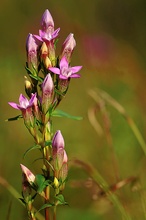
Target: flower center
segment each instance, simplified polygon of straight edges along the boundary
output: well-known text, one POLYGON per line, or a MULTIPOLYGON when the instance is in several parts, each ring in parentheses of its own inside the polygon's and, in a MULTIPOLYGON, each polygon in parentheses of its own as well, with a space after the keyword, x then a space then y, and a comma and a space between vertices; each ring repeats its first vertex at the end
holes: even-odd
POLYGON ((62 75, 68 77, 70 77, 72 73, 72 72, 71 68, 66 67, 62 67, 61 72, 62 75))

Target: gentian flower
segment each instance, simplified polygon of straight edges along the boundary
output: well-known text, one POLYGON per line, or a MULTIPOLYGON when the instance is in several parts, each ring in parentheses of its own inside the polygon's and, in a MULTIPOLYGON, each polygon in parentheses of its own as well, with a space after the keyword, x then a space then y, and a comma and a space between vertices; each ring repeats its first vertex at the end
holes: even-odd
POLYGON ((19 99, 19 104, 17 104, 13 102, 8 102, 9 105, 14 108, 19 110, 24 111, 33 106, 34 101, 36 97, 36 94, 32 94, 31 98, 29 101, 24 95, 20 94, 19 99))
POLYGON ((34 131, 33 128, 35 124, 34 116, 32 111, 32 107, 34 104, 36 96, 36 94, 32 94, 31 99, 29 100, 24 96, 21 94, 20 93, 19 100, 19 104, 12 102, 8 102, 8 104, 12 107, 16 109, 21 110, 24 121, 25 124, 27 128, 28 128, 32 135, 34 135, 34 131))
POLYGON ((60 68, 54 67, 50 67, 49 70, 54 73, 59 75, 59 78, 62 79, 75 78, 79 78, 80 76, 79 74, 75 74, 82 68, 82 66, 78 66, 70 67, 68 62, 66 58, 67 57, 63 57, 60 62, 60 68))
POLYGON ((76 41, 75 41, 73 33, 70 33, 64 42, 62 46, 61 57, 61 59, 64 55, 68 61, 69 62, 73 51, 75 46, 76 46, 76 41))
POLYGON ((48 9, 46 9, 42 17, 41 26, 42 28, 43 29, 39 30, 39 37, 38 35, 34 35, 37 39, 43 42, 43 41, 47 43, 49 43, 49 42, 57 37, 60 30, 60 28, 58 28, 58 29, 54 31, 54 22, 52 17, 48 9))

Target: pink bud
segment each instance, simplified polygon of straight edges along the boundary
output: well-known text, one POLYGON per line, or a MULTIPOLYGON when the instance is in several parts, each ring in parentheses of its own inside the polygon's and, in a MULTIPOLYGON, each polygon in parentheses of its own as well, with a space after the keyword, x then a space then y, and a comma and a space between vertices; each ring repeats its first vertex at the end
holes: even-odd
POLYGON ((30 185, 32 185, 33 184, 35 180, 35 176, 34 175, 28 168, 21 164, 20 164, 23 174, 25 175, 27 180, 30 185))
POLYGON ((64 158, 64 140, 60 130, 58 130, 55 134, 52 141, 52 149, 53 161, 53 165, 55 170, 60 170, 62 166, 64 158))
POLYGON ((64 144, 65 146, 64 141, 64 139, 62 135, 60 130, 58 130, 55 134, 53 138, 52 143, 53 151, 58 151, 60 149, 64 149, 64 144))
POLYGON ((51 31, 52 34, 54 30, 54 22, 52 17, 48 9, 46 9, 42 17, 41 23, 42 29, 42 31, 46 32, 48 29, 48 27, 51 31))
POLYGON ((66 57, 69 62, 71 57, 71 56, 75 46, 76 46, 76 42, 74 38, 74 35, 71 33, 70 33, 64 42, 62 46, 61 58, 65 56, 66 57))
POLYGON ((51 104, 52 104, 54 92, 54 84, 52 78, 50 74, 47 74, 47 75, 44 80, 42 84, 42 105, 43 111, 45 114, 48 110, 51 104))
POLYGON ((38 59, 37 54, 38 44, 36 40, 33 36, 32 34, 29 34, 26 41, 26 45, 27 57, 28 66, 29 68, 33 67, 33 68, 37 69, 38 65, 38 59))

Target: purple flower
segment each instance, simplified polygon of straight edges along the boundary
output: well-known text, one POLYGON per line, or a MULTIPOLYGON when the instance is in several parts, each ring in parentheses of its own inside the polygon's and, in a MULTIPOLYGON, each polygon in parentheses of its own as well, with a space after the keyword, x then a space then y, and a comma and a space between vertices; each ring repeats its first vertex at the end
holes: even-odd
POLYGON ((33 106, 36 96, 36 94, 32 94, 31 98, 29 101, 24 95, 20 94, 19 99, 19 104, 17 104, 13 102, 8 102, 9 105, 14 108, 22 111, 27 109, 33 106))
POLYGON ((75 74, 82 68, 82 66, 78 66, 70 67, 68 62, 66 58, 67 57, 63 57, 60 62, 60 69, 55 67, 50 67, 49 70, 54 73, 59 75, 59 78, 62 79, 75 78, 79 78, 80 76, 79 74, 75 74))
POLYGON ((75 41, 73 33, 70 33, 64 42, 62 46, 62 48, 61 57, 65 56, 67 59, 69 61, 75 46, 76 46, 76 41, 75 41))
POLYGON ((48 9, 46 9, 42 17, 41 25, 42 29, 40 30, 39 31, 39 37, 38 35, 34 35, 37 39, 41 41, 45 41, 46 43, 49 42, 57 37, 60 30, 60 28, 58 28, 58 29, 54 31, 54 22, 52 17, 48 9))

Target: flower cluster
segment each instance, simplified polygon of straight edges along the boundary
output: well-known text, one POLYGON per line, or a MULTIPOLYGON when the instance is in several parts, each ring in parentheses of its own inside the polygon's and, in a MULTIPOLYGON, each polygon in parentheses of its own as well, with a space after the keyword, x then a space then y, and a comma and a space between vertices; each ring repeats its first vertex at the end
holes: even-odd
MULTIPOLYGON (((76 45, 76 42, 72 33, 68 35, 62 46, 60 55, 56 55, 56 50, 60 28, 54 30, 54 21, 49 11, 45 9, 41 22, 41 28, 39 31, 39 35, 29 34, 26 41, 26 51, 27 55, 26 70, 29 77, 25 76, 25 89, 27 98, 21 94, 19 98, 19 104, 13 102, 9 102, 9 105, 14 108, 21 111, 21 117, 23 118, 25 126, 33 137, 36 145, 30 150, 38 149, 42 152, 43 168, 42 167, 43 173, 35 176, 28 168, 23 165, 21 165, 23 176, 23 201, 27 206, 30 219, 35 219, 33 211, 31 209, 31 204, 35 198, 31 194, 33 189, 38 194, 44 197, 46 206, 56 206, 58 203, 57 196, 61 194, 65 186, 65 182, 67 177, 68 169, 67 161, 68 161, 66 152, 64 148, 64 139, 60 130, 58 130, 53 136, 52 121, 52 116, 62 99, 66 95, 70 82, 70 78, 79 78, 80 76, 78 73, 83 66, 76 66, 72 67, 70 64, 73 51, 76 45), (54 188, 54 202, 50 201, 50 191, 48 187, 54 188)), ((47 210, 45 215, 48 216, 47 210)))

